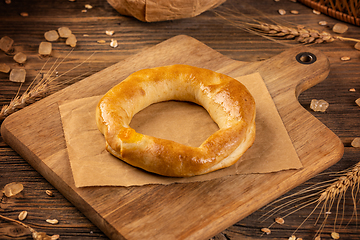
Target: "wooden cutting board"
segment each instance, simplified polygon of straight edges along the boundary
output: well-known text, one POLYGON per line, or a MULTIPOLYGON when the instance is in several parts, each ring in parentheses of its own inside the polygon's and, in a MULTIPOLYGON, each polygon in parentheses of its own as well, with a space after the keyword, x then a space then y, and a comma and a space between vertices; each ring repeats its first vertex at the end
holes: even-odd
POLYGON ((252 62, 242 62, 231 60, 193 38, 181 34, 116 64, 42 100, 8 117, 2 124, 1 131, 3 139, 81 211, 111 239, 207 239, 230 226, 281 195, 337 162, 343 156, 343 145, 337 136, 301 106, 296 97, 303 91, 325 79, 329 71, 329 63, 325 55, 316 50, 302 46, 288 50, 266 61, 252 62), (239 175, 203 182, 166 185, 152 185, 137 187, 96 187, 76 188, 72 176, 67 153, 58 106, 58 101, 71 100, 103 94, 131 73, 141 69, 171 64, 186 64, 209 69, 216 71, 220 69, 225 74, 236 77, 256 72, 260 73, 271 95, 301 161, 304 167, 298 170, 290 170, 266 174, 239 175))

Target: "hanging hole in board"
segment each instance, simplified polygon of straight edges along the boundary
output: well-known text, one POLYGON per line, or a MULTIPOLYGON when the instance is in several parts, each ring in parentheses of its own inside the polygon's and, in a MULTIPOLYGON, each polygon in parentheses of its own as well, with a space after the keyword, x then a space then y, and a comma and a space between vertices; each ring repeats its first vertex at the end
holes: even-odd
POLYGON ((299 63, 304 64, 311 64, 315 62, 316 60, 316 56, 313 54, 309 52, 302 52, 304 53, 299 53, 296 57, 296 59, 299 63))

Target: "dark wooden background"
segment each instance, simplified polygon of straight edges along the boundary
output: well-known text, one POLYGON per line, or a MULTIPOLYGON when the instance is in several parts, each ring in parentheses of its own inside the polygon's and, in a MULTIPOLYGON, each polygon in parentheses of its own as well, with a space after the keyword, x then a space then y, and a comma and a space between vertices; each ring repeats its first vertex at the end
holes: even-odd
MULTIPOLYGON (((141 51, 179 34, 185 34, 195 38, 226 56, 239 61, 260 61, 276 55, 292 46, 300 44, 293 40, 281 40, 273 41, 245 31, 216 16, 211 10, 193 18, 153 23, 144 23, 133 18, 119 15, 105 0, 78 0, 71 2, 66 0, 52 1, 43 0, 33 1, 24 1, 13 0, 9 5, 4 0, 0 1, 0 37, 9 36, 14 40, 14 53, 22 50, 29 58, 23 66, 27 72, 26 81, 20 90, 22 94, 49 58, 48 69, 57 58, 62 61, 71 49, 62 39, 53 44, 52 58, 41 57, 37 54, 39 43, 45 40, 43 35, 46 31, 65 26, 69 27, 77 37, 78 43, 75 49, 58 68, 59 75, 74 67, 79 66, 58 79, 61 88, 80 80, 141 51), (117 40, 120 45, 116 48, 111 48, 108 43, 112 38, 117 40), (105 34, 105 30, 112 30, 116 33, 112 37, 105 34), (83 12, 85 4, 90 4, 93 8, 83 12), (98 44, 97 40, 106 40, 106 44, 98 44), (29 17, 21 17, 22 12, 28 13, 29 17), (83 62, 96 51, 89 61, 83 62)), ((346 41, 336 41, 332 43, 311 45, 327 54, 331 64, 331 70, 327 79, 321 83, 302 93, 298 98, 301 105, 337 134, 344 144, 345 150, 344 156, 338 163, 319 175, 289 192, 287 196, 320 182, 332 180, 336 177, 335 173, 343 171, 359 162, 360 149, 351 146, 352 139, 360 136, 360 108, 355 104, 355 100, 360 97, 360 52, 354 49, 354 42, 346 41), (331 105, 325 113, 312 112, 309 106, 312 99, 324 99, 331 105), (343 56, 351 56, 351 61, 340 61, 343 56), (350 92, 349 88, 355 88, 356 92, 350 92)), ((25 210, 30 213, 24 222, 38 231, 43 231, 50 235, 59 234, 61 239, 108 239, 105 235, 85 217, 24 160, 0 138, 0 190, 9 182, 21 182, 24 186, 23 192, 12 198, 2 197, 0 201, 0 215, 15 219, 20 212, 25 210), (44 221, 48 218, 61 220, 59 225, 51 225, 44 221), (54 191, 54 196, 50 197, 45 194, 45 190, 54 191)), ((264 16, 263 20, 298 25, 331 32, 329 27, 319 26, 318 21, 325 20, 331 26, 340 21, 322 14, 316 16, 308 6, 288 0, 276 2, 272 0, 244 1, 229 0, 218 9, 233 9, 240 14, 235 18, 228 15, 229 20, 236 20, 243 14, 252 17, 264 16), (298 15, 290 14, 280 16, 276 11, 280 9, 300 11, 298 15)), ((275 202, 271 207, 263 208, 216 235, 213 239, 288 239, 311 212, 314 205, 299 210, 287 217, 284 225, 273 225, 271 235, 262 235, 260 229, 273 223, 274 216, 262 222, 262 216, 281 203, 275 202)), ((335 224, 336 231, 340 233, 340 239, 360 239, 359 218, 352 200, 351 188, 340 205, 338 218, 335 224)), ((0 219, 0 239, 32 239, 28 231, 18 225, 0 219)), ((8 104, 19 89, 19 83, 9 82, 9 74, 0 73, 0 106, 8 104)), ((314 224, 319 213, 318 209, 297 231, 295 235, 304 239, 313 239, 321 223, 314 224)), ((334 229, 335 207, 322 233, 322 239, 331 239, 330 234, 334 229)), ((10 54, 0 51, 0 63, 6 63, 12 68, 19 67, 10 54)), ((360 28, 349 24, 349 30, 341 36, 360 39, 360 28)), ((354 189, 355 202, 359 205, 358 189, 354 189)))

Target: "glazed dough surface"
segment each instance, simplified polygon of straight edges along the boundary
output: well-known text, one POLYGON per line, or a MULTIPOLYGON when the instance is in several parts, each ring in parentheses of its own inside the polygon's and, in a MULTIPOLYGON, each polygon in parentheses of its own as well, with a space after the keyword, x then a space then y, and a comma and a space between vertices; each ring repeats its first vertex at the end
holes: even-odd
POLYGON ((255 138, 255 102, 249 91, 237 80, 225 75, 206 69, 183 65, 173 65, 141 70, 134 73, 108 91, 99 102, 96 111, 96 118, 98 127, 105 137, 107 150, 112 154, 131 165, 159 175, 175 177, 189 177, 208 173, 234 164, 253 143, 255 138), (169 140, 162 139, 138 133, 128 125, 135 114, 153 103, 170 100, 185 101, 193 102, 202 106, 206 109, 211 117, 218 124, 219 129, 198 147, 191 147, 169 140))

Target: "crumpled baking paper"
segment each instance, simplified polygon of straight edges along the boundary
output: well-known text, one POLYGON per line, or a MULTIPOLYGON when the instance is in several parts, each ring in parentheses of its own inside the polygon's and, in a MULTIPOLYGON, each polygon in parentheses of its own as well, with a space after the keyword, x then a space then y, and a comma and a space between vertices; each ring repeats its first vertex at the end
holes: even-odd
MULTIPOLYGON (((108 153, 105 149, 105 139, 97 127, 95 117, 96 105, 102 96, 89 97, 62 103, 59 106, 72 174, 77 187, 102 186, 139 186, 149 184, 169 184, 178 182, 183 183, 197 181, 204 181, 239 174, 253 174, 268 173, 301 168, 302 164, 294 148, 273 101, 259 73, 257 73, 236 78, 247 87, 255 99, 256 105, 256 138, 253 145, 240 159, 237 163, 230 167, 207 174, 188 178, 173 178, 156 175, 131 166, 108 153)), ((198 146, 209 136, 219 128, 210 117, 205 109, 195 104, 186 102, 169 101, 154 104, 136 114, 132 120, 130 126, 141 133, 172 140, 192 146, 198 146)))

